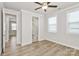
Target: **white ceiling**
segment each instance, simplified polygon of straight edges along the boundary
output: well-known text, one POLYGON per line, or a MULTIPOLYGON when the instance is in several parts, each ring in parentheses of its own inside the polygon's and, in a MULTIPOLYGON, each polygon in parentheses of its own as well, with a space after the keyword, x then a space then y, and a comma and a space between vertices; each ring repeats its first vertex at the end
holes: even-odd
MULTIPOLYGON (((5 7, 7 8, 19 10, 22 9, 30 11, 39 13, 44 14, 45 14, 45 12, 41 9, 40 9, 36 11, 34 9, 40 6, 41 5, 36 4, 33 2, 4 2, 5 7)), ((55 12, 60 9, 63 9, 73 5, 78 4, 78 2, 53 2, 49 4, 52 5, 58 5, 58 8, 48 8, 46 13, 48 14, 48 13, 55 12)))

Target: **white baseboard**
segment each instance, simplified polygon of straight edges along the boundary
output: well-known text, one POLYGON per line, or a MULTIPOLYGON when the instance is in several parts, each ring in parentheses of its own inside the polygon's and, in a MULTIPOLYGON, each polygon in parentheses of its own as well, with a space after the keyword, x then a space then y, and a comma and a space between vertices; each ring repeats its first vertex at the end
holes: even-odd
POLYGON ((21 46, 21 42, 18 42, 15 44, 19 45, 20 44, 21 46))
POLYGON ((40 38, 42 39, 37 39, 40 41, 45 40, 45 38, 40 38))
POLYGON ((22 43, 21 46, 27 45, 33 43, 31 42, 25 42, 27 43, 22 43))
MULTIPOLYGON (((21 46, 27 45, 32 43, 32 41, 29 41, 31 42, 21 43, 21 46)), ((39 39, 37 40, 39 41, 46 40, 43 38, 39 39)))
POLYGON ((78 49, 79 51, 79 47, 72 46, 68 44, 65 44, 65 43, 53 40, 46 39, 46 40, 57 43, 65 46, 70 47, 76 49, 78 49))

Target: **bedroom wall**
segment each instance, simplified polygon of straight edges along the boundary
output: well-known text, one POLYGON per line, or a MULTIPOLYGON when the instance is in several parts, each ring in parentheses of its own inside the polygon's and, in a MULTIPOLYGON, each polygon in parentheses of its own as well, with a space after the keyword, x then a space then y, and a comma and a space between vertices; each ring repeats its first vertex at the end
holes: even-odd
POLYGON ((66 13, 70 10, 75 10, 73 9, 79 10, 78 4, 76 8, 76 6, 66 10, 61 10, 50 14, 45 17, 47 17, 45 23, 45 30, 46 28, 45 34, 47 35, 45 35, 47 40, 58 43, 68 46, 74 48, 79 49, 79 34, 71 34, 67 32, 67 20, 66 13), (55 33, 49 33, 47 29, 48 29, 47 19, 52 16, 57 16, 57 32, 55 33))

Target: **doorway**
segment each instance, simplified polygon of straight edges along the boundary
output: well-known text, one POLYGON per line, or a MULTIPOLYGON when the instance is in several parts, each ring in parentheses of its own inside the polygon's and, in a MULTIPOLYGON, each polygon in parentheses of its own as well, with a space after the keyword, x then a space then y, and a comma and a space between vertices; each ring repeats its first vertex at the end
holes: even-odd
POLYGON ((39 29, 38 21, 38 17, 33 16, 32 19, 32 42, 37 42, 38 40, 38 27, 39 29))
POLYGON ((17 29, 16 16, 14 15, 9 14, 5 14, 5 17, 3 18, 5 18, 3 22, 3 33, 4 47, 4 55, 7 55, 5 54, 9 52, 10 54, 14 54, 16 49, 16 39, 17 35, 16 37, 17 32, 16 34, 17 29))

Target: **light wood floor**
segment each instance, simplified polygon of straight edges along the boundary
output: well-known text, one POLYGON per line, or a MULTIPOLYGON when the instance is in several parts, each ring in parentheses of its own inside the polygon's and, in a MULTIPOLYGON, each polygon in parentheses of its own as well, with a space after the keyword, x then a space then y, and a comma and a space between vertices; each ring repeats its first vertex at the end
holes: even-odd
MULTIPOLYGON (((45 40, 37 42, 27 45, 23 46, 24 47, 18 46, 17 47, 17 48, 13 50, 12 51, 12 47, 11 49, 9 45, 6 47, 6 50, 4 54, 6 56, 78 56, 79 54, 79 50, 77 50, 73 48, 67 47, 56 43, 45 40)), ((13 46, 13 48, 14 48, 14 47, 13 46)))

